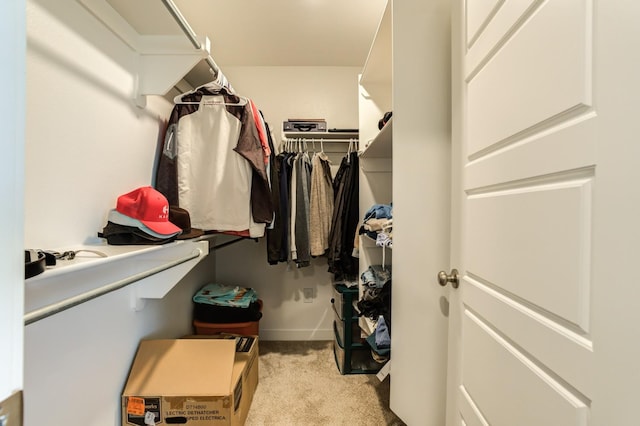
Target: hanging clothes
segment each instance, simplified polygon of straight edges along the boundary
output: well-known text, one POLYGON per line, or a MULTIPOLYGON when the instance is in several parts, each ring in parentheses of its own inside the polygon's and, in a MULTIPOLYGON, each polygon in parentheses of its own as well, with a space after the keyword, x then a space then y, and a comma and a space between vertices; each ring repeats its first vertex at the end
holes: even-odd
POLYGON ((335 281, 357 281, 358 269, 358 259, 353 256, 354 250, 354 237, 357 231, 359 216, 359 160, 357 152, 350 152, 342 160, 334 181, 334 211, 329 239, 328 262, 330 272, 335 273, 335 281))
POLYGON ((311 182, 310 205, 310 251, 312 256, 321 256, 329 249, 329 237, 334 207, 333 181, 330 168, 331 164, 329 159, 323 151, 315 154, 312 159, 311 166, 311 182))
POLYGON ((275 150, 269 126, 265 122, 269 143, 271 150, 269 174, 271 183, 272 204, 274 211, 274 220, 271 225, 266 231, 267 243, 267 260, 270 265, 274 265, 280 262, 285 262, 287 259, 286 252, 282 252, 281 248, 283 240, 283 235, 288 228, 288 220, 286 220, 287 210, 286 203, 283 207, 281 191, 282 193, 282 168, 283 154, 275 155, 275 150))
POLYGON ((296 155, 285 151, 277 156, 276 163, 279 172, 280 184, 280 213, 282 230, 279 241, 274 239, 272 256, 270 264, 274 264, 278 262, 286 262, 290 260, 291 254, 290 236, 291 200, 291 182, 293 174, 292 160, 296 155))
POLYGON ((266 223, 272 223, 274 214, 268 172, 268 143, 259 130, 264 124, 256 120, 256 109, 251 102, 236 95, 223 88, 215 90, 206 85, 179 97, 170 117, 156 173, 156 189, 166 196, 170 204, 189 210, 192 226, 207 231, 227 232, 253 237, 260 237, 264 235, 266 223))
POLYGON ((310 232, 309 212, 310 204, 311 174, 311 163, 307 152, 301 152, 296 156, 294 169, 295 179, 295 183, 292 187, 292 192, 295 185, 295 207, 294 209, 292 205, 291 221, 296 225, 292 227, 292 238, 295 242, 292 246, 292 259, 295 260, 297 267, 305 267, 310 265, 311 256, 310 251, 310 242, 309 238, 310 232))

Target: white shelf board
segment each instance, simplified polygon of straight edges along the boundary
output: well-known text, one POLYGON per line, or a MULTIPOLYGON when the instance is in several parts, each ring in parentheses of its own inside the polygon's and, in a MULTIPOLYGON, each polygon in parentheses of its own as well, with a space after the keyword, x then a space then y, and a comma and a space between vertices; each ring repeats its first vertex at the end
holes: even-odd
POLYGON ((392 51, 392 23, 391 0, 388 0, 385 10, 381 18, 374 40, 372 44, 360 78, 360 84, 366 87, 368 84, 391 83, 392 77, 392 69, 391 65, 392 51))
POLYGON ((146 107, 146 95, 164 95, 175 85, 197 64, 204 59, 210 56, 211 44, 207 37, 199 37, 200 49, 195 49, 186 36, 166 35, 143 35, 137 32, 127 19, 109 4, 107 0, 76 0, 81 5, 115 35, 139 55, 137 67, 137 74, 134 100, 139 107, 146 107))
POLYGON ((205 239, 195 239, 193 240, 181 240, 161 245, 109 245, 105 242, 67 247, 63 250, 94 250, 104 253, 108 257, 100 257, 92 253, 79 252, 73 260, 58 260, 55 266, 49 267, 42 273, 25 280, 25 314, 126 279, 140 275, 140 279, 132 283, 137 299, 152 298, 162 298, 198 263, 209 253, 209 242, 205 239), (171 265, 182 259, 190 259, 144 278, 145 272, 161 268, 166 265, 171 265))
MULTIPOLYGON (((362 248, 373 249, 382 249, 382 246, 378 246, 376 240, 365 233, 366 234, 362 234, 361 242, 361 246, 362 248)), ((390 250, 392 250, 392 246, 386 246, 383 248, 390 250)))
POLYGON ((313 139, 317 140, 322 139, 326 140, 327 142, 331 142, 331 139, 358 139, 360 133, 356 132, 294 132, 286 131, 288 132, 283 132, 286 139, 287 138, 300 138, 313 139))
POLYGON ((360 158, 392 158, 392 125, 393 119, 390 119, 381 130, 375 138, 364 145, 360 152, 360 158))

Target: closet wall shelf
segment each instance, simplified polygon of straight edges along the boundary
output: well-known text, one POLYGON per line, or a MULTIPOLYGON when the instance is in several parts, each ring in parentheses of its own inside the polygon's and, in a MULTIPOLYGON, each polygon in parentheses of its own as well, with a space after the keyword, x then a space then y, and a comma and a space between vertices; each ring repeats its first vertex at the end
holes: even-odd
MULTIPOLYGON (((363 248, 372 249, 382 249, 382 246, 378 246, 376 240, 368 235, 367 234, 363 234, 361 240, 362 246, 363 248)), ((385 249, 392 250, 392 246, 386 246, 385 249)))
POLYGON ((205 37, 199 38, 201 48, 197 49, 183 36, 159 35, 143 35, 138 33, 128 21, 105 0, 76 0, 136 53, 139 59, 137 67, 135 92, 133 96, 137 106, 146 107, 146 95, 164 95, 175 85, 198 63, 204 59, 210 57, 210 40, 205 37))
POLYGON ((360 80, 360 85, 367 87, 378 84, 383 84, 390 85, 392 77, 392 69, 390 60, 392 51, 392 22, 391 1, 389 0, 379 23, 375 38, 371 46, 360 80))
POLYGON ((390 119, 380 131, 375 138, 365 143, 359 154, 361 159, 376 158, 392 158, 392 127, 393 119, 390 119))
POLYGON ((390 119, 375 138, 365 143, 364 147, 359 151, 360 161, 360 167, 364 172, 371 173, 388 173, 392 172, 392 119, 390 119))
POLYGON ((105 243, 65 247, 65 250, 92 250, 104 253, 108 257, 101 257, 89 252, 79 252, 73 260, 59 260, 56 265, 33 277, 25 280, 25 319, 35 312, 71 299, 82 299, 83 295, 98 292, 102 289, 115 283, 130 281, 132 288, 132 307, 139 310, 144 304, 141 299, 159 299, 164 297, 177 283, 209 253, 210 242, 206 239, 176 241, 162 245, 144 246, 140 245, 122 246, 109 245, 105 243))
POLYGON ((326 142, 332 142, 332 140, 340 140, 340 142, 347 142, 348 144, 349 139, 358 139, 360 133, 356 132, 283 132, 285 138, 292 138, 290 139, 301 138, 310 140, 312 139, 317 141, 322 140, 326 142))

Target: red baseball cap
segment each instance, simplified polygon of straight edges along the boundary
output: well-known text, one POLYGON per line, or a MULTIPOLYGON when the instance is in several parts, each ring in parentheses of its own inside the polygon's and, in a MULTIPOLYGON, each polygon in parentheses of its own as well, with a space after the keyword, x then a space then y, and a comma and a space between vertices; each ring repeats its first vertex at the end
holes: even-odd
POLYGON ((177 232, 182 232, 180 228, 169 221, 169 204, 166 198, 161 193, 150 186, 144 186, 136 189, 128 193, 118 197, 117 202, 116 210, 120 213, 138 220, 150 229, 160 234, 174 234, 177 232))

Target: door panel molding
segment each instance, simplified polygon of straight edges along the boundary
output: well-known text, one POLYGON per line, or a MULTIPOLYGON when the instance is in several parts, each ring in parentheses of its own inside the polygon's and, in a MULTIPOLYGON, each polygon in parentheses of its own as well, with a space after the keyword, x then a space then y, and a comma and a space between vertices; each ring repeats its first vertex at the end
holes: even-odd
POLYGON ((466 123, 470 137, 467 146, 469 156, 501 142, 539 123, 561 114, 592 106, 591 25, 587 22, 589 14, 583 0, 558 0, 545 3, 531 18, 467 84, 467 116, 466 123))
POLYGON ((466 228, 474 231, 468 233, 465 242, 468 257, 466 270, 497 287, 514 294, 578 326, 586 333, 589 329, 590 297, 591 198, 592 186, 590 178, 533 187, 528 187, 469 196, 467 200, 467 217, 466 228))
POLYGON ((459 394, 458 396, 460 403, 461 424, 464 424, 468 426, 489 426, 489 424, 483 416, 469 394, 462 385, 459 390, 459 394))
POLYGON ((467 3, 466 27, 467 45, 470 49, 474 43, 498 12, 505 2, 504 0, 475 0, 467 3))
POLYGON ((491 11, 494 15, 487 15, 484 26, 480 29, 482 33, 476 33, 474 41, 468 45, 467 60, 465 76, 468 83, 514 35, 531 17, 544 0, 530 0, 526 1, 516 1, 502 2, 491 11))
POLYGON ((564 387, 573 388, 590 399, 593 393, 593 378, 591 373, 593 364, 593 343, 590 338, 571 324, 556 316, 531 305, 526 301, 504 293, 470 276, 465 276, 464 280, 463 301, 466 306, 473 306, 477 314, 496 329, 507 339, 537 360, 538 364, 552 370, 566 383, 564 387), (523 334, 521 330, 528 330, 523 334))
POLYGON ((508 145, 467 163, 465 168, 464 187, 468 189, 472 187, 486 187, 490 185, 506 182, 518 181, 533 177, 550 176, 558 176, 558 170, 568 171, 560 173, 575 173, 584 168, 592 170, 596 160, 596 125, 595 120, 597 116, 593 110, 548 128, 537 128, 534 133, 518 139, 508 145), (533 158, 545 158, 545 161, 528 161, 533 158), (553 151, 554 155, 548 156, 548 151, 553 151))
POLYGON ((537 364, 498 334, 479 317, 467 310, 464 316, 463 333, 466 341, 473 345, 474 351, 463 351, 462 371, 466 390, 479 407, 489 424, 504 425, 534 426, 543 425, 586 426, 588 422, 590 401, 585 399, 583 395, 577 395, 542 369, 537 364))

